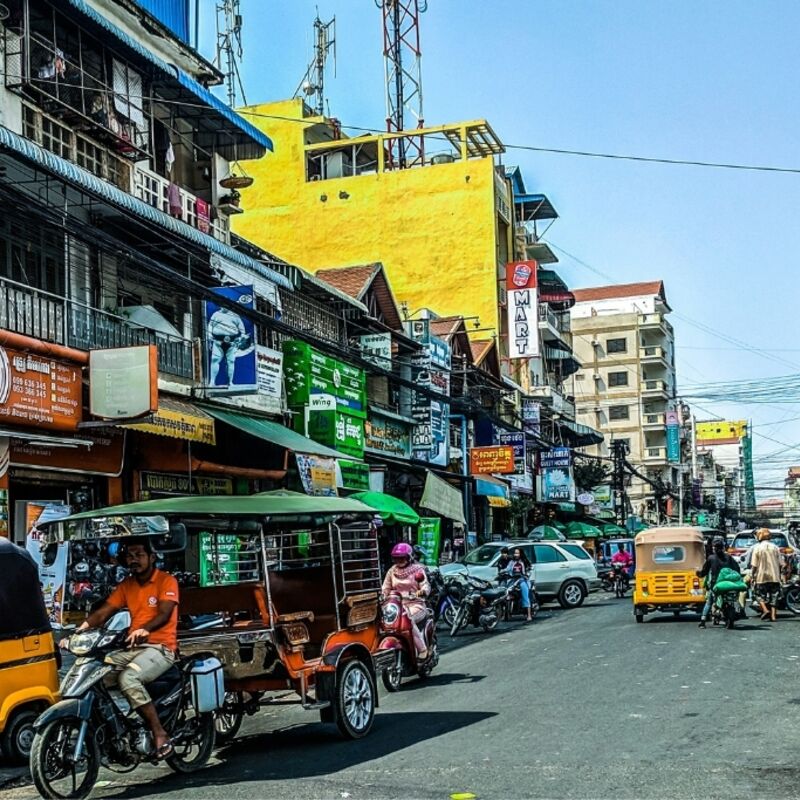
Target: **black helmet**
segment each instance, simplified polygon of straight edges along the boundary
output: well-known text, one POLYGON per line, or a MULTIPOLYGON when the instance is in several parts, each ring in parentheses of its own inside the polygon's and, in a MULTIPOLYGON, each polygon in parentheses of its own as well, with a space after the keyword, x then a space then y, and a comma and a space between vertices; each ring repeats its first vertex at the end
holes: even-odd
POLYGON ((725 549, 726 543, 723 538, 718 536, 713 539, 713 545, 714 549, 725 549))

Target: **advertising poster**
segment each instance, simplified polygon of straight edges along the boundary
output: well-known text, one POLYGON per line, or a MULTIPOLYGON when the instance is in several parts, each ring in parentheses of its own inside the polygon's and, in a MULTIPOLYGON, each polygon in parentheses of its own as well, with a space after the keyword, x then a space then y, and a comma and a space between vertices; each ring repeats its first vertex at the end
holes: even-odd
POLYGON ((575 488, 572 471, 572 453, 569 448, 559 447, 550 450, 541 454, 540 458, 541 474, 541 502, 560 502, 564 501, 575 502, 575 488))
POLYGON ((422 551, 422 562, 427 566, 438 566, 441 540, 441 519, 437 517, 435 518, 420 518, 417 533, 417 544, 422 551))
POLYGON ((337 496, 337 485, 335 459, 296 453, 295 456, 299 475, 306 494, 317 496, 337 496))
POLYGON ((58 543, 54 561, 45 564, 42 550, 43 536, 37 526, 49 521, 60 519, 70 515, 72 507, 59 503, 38 503, 32 502, 27 504, 26 515, 26 524, 28 532, 26 538, 26 548, 38 565, 40 582, 51 625, 61 627, 63 623, 63 607, 68 559, 68 542, 58 543))
POLYGON ((238 537, 230 534, 214 535, 208 532, 200 532, 200 573, 199 584, 203 587, 239 582, 239 551, 240 547, 238 537))
POLYGON ((361 354, 364 359, 369 361, 384 369, 391 369, 392 353, 391 333, 380 333, 378 334, 369 334, 360 336, 360 344, 361 354))
MULTIPOLYGON (((204 303, 207 360, 205 365, 208 391, 232 394, 257 392, 257 373, 254 323, 250 318, 232 309, 209 300, 204 303)), ((243 309, 255 309, 254 286, 215 287, 214 293, 231 301, 243 309)))

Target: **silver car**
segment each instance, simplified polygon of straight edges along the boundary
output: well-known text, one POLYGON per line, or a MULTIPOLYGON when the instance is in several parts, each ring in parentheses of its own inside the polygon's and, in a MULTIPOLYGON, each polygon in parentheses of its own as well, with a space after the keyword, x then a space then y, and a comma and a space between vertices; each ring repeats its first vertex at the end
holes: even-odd
POLYGON ((485 580, 495 581, 498 573, 497 568, 501 547, 507 547, 511 553, 515 547, 521 548, 531 563, 536 592, 541 601, 556 599, 563 608, 568 609, 580 607, 588 593, 599 588, 601 583, 593 560, 580 546, 571 543, 539 542, 524 540, 493 542, 482 545, 471 551, 459 561, 441 566, 440 571, 443 576, 468 573, 485 580))

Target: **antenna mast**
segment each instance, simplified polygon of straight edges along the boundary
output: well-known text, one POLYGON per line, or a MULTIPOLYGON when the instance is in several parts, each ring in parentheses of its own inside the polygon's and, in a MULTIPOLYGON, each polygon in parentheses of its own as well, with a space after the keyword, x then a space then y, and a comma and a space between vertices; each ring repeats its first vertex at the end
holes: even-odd
MULTIPOLYGON (((386 85, 387 131, 391 134, 405 130, 407 122, 413 121, 418 129, 424 126, 419 25, 419 15, 427 10, 427 0, 374 0, 383 13, 384 60, 386 85)), ((388 140, 388 167, 401 168, 424 161, 424 143, 421 137, 406 137, 388 140)))
POLYGON ((302 93, 309 97, 313 97, 313 108, 316 115, 321 116, 325 114, 325 96, 324 91, 326 62, 330 51, 333 50, 334 66, 334 76, 336 61, 335 16, 329 22, 322 22, 318 15, 314 21, 315 39, 314 56, 293 96, 297 97, 302 93))
POLYGON ((243 20, 240 11, 240 0, 218 0, 216 7, 216 27, 217 31, 215 65, 224 72, 227 89, 228 101, 229 106, 235 107, 237 98, 237 87, 243 100, 246 105, 246 99, 239 69, 239 64, 243 55, 243 51, 241 33, 243 20))

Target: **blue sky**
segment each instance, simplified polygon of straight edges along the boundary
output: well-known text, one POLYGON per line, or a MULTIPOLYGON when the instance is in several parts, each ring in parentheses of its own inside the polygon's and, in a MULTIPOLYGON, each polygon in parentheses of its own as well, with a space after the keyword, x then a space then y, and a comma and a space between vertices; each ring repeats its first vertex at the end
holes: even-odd
MULTIPOLYGON (((483 0, 431 0, 422 18, 423 80, 427 125, 485 117, 505 143, 707 161, 800 167, 797 151, 798 96, 800 5, 787 2, 643 2, 631 0, 483 0)), ((613 161, 509 150, 503 160, 521 165, 528 189, 547 193, 560 215, 547 238, 603 275, 562 256, 558 269, 570 286, 663 278, 674 313, 680 388, 698 382, 762 378, 800 372, 795 254, 800 252, 800 176, 613 161), (696 321, 770 354, 756 354, 692 325, 696 321)), ((241 0, 244 23, 244 83, 249 103, 292 96, 310 58, 315 5, 323 19, 337 15, 338 74, 327 79, 331 113, 347 124, 382 128, 385 116, 380 12, 372 0, 241 0)), ((780 487, 787 464, 800 458, 800 405, 728 405, 700 403, 704 409, 733 418, 751 418, 755 424, 756 484, 780 487), (758 460, 785 447, 766 436, 792 447, 769 461, 758 460)), ((202 0, 201 47, 209 55, 213 44, 213 0, 202 0)), ((699 419, 712 416, 697 407, 699 419)))

